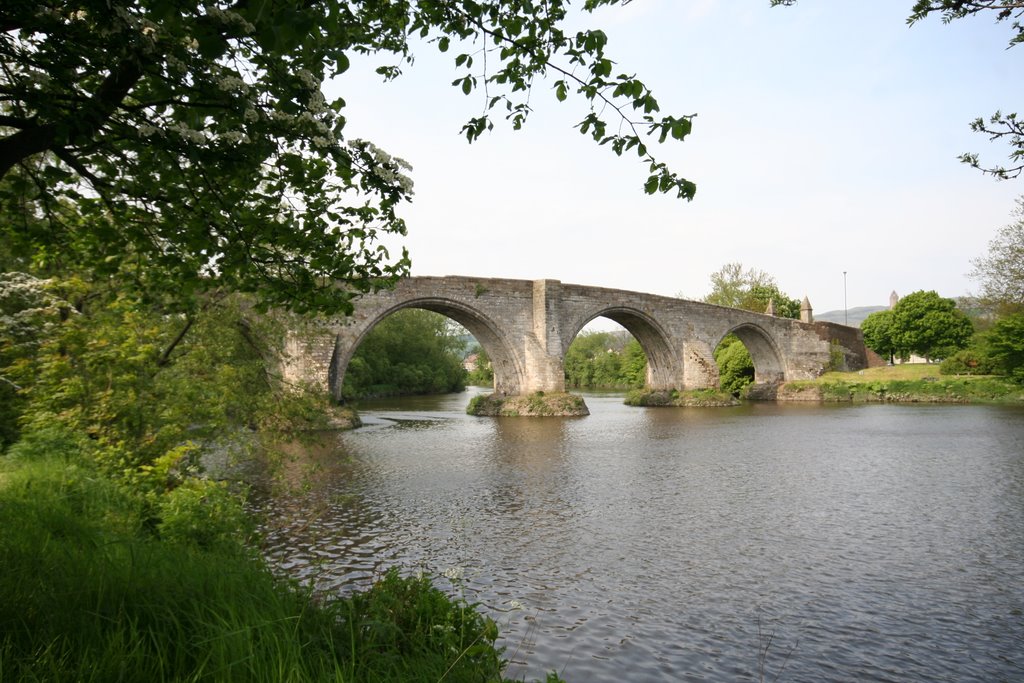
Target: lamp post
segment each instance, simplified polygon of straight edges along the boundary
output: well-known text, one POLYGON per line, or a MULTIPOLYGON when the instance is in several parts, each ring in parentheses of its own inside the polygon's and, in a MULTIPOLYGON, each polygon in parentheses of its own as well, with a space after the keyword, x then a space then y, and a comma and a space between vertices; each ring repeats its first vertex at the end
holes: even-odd
POLYGON ((844 324, 848 326, 848 320, 847 297, 847 271, 843 271, 844 281, 844 324))

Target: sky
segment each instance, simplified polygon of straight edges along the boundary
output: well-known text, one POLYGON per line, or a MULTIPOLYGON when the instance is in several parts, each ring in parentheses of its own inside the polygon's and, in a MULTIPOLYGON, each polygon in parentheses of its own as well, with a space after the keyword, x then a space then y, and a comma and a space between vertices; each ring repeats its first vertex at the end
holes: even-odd
POLYGON ((1019 74, 1024 73, 1024 46, 1007 49, 1011 29, 990 14, 943 24, 937 16, 907 27, 912 0, 803 0, 793 7, 769 8, 769 0, 635 0, 625 6, 573 17, 574 27, 602 28, 610 37, 606 51, 622 72, 635 73, 654 91, 664 113, 697 115, 687 140, 652 146, 656 156, 698 186, 693 202, 642 193, 647 166, 631 156, 618 157, 572 128, 588 111, 582 98, 558 103, 548 82, 537 83, 530 98, 534 112, 521 132, 501 124, 471 146, 459 132, 464 121, 483 112, 484 94, 454 88, 456 45, 443 55, 430 45, 416 46, 416 61, 399 79, 385 84, 373 71, 385 58, 357 62, 326 89, 346 99, 347 136, 367 139, 411 163, 416 196, 401 212, 409 231, 400 241, 410 252, 413 275, 455 275, 550 280, 698 299, 710 293, 710 274, 730 261, 767 271, 791 298, 808 298, 816 312, 888 303, 891 290, 903 295, 923 288, 953 298, 979 289, 967 274, 998 229, 1009 222, 1024 181, 997 181, 957 161, 960 152, 979 152, 991 164, 1006 164, 1008 148, 969 130, 969 122, 997 111, 1024 111, 1019 74))

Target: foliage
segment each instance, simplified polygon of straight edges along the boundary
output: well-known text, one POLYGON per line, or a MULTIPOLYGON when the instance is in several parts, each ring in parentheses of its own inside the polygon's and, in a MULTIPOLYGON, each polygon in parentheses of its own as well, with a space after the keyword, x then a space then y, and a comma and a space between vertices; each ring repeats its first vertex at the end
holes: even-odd
MULTIPOLYGON (((1024 15, 1024 5, 1006 0, 916 0, 908 23, 913 24, 933 13, 940 13, 943 23, 985 12, 994 12, 997 22, 1012 20, 1010 48, 1024 41, 1024 25, 1021 20, 1024 15)), ((1024 170, 1024 126, 1015 113, 1004 114, 997 110, 987 121, 979 117, 971 123, 971 130, 987 135, 990 140, 1004 140, 1010 144, 1010 166, 982 167, 978 155, 974 153, 960 154, 960 161, 1000 179, 1018 178, 1024 170)))
POLYGON ((916 291, 902 298, 892 310, 892 336, 895 347, 900 350, 920 355, 926 358, 945 357, 966 346, 973 333, 973 328, 968 318, 956 308, 955 300, 942 298, 934 291, 916 291))
POLYGON ((894 357, 898 350, 895 343, 893 324, 894 319, 892 310, 884 310, 870 314, 862 321, 860 327, 863 333, 863 337, 866 345, 881 356, 889 359, 890 363, 894 362, 894 357))
POLYGON ((1024 384, 1024 313, 1015 313, 1004 317, 996 322, 986 336, 986 344, 989 357, 1003 373, 1011 377, 1014 381, 1024 384))
POLYGON ((461 599, 447 597, 424 578, 403 578, 390 571, 367 593, 345 598, 318 596, 274 576, 258 558, 238 547, 162 542, 148 532, 139 497, 83 463, 75 452, 63 452, 55 435, 47 455, 26 459, 23 449, 0 461, 0 538, 0 680, 161 681, 239 680, 254 681, 499 681, 502 653, 493 646, 497 633, 494 622, 461 599))
POLYGON ((795 319, 799 319, 801 303, 780 291, 774 278, 766 272, 753 268, 745 268, 740 262, 726 263, 722 268, 711 275, 712 291, 703 300, 708 303, 742 309, 764 314, 771 302, 774 306, 776 316, 795 319))
POLYGON ((735 396, 739 395, 745 387, 754 381, 755 370, 752 359, 745 345, 734 335, 727 335, 714 351, 714 357, 719 369, 719 385, 721 390, 735 396))
POLYGON ((483 347, 478 344, 473 346, 470 352, 470 356, 476 355, 474 369, 470 371, 467 379, 468 383, 477 386, 492 386, 494 379, 493 368, 489 356, 483 347))
POLYGON ((989 242, 987 255, 971 260, 974 268, 970 276, 981 283, 983 298, 997 309, 1010 312, 1024 310, 1024 197, 1018 197, 1016 207, 1013 213, 1014 221, 1000 229, 994 238, 989 242))
POLYGON ((755 287, 775 285, 775 279, 766 272, 753 268, 745 268, 740 262, 731 262, 724 265, 710 276, 712 287, 711 293, 704 298, 704 302, 724 306, 739 308, 749 292, 755 287))
POLYGON ((20 272, 0 273, 0 453, 16 441, 19 434, 18 419, 24 407, 24 398, 21 385, 10 376, 7 369, 17 362, 27 362, 35 356, 42 341, 56 323, 59 315, 59 304, 47 291, 47 281, 20 272))
POLYGON ((944 375, 984 375, 993 374, 996 368, 993 361, 986 352, 971 348, 959 350, 951 356, 942 361, 940 365, 940 373, 944 375))
POLYGON ((578 388, 592 388, 617 389, 642 387, 646 381, 646 357, 638 341, 624 333, 602 332, 585 332, 574 339, 567 350, 564 360, 564 372, 567 386, 578 388))
POLYGON ((465 388, 466 376, 461 357, 462 343, 451 327, 448 319, 437 313, 419 309, 403 309, 384 319, 365 336, 352 358, 345 373, 343 395, 347 398, 370 396, 442 393, 460 391, 465 388))
POLYGON ((226 483, 193 477, 189 477, 159 498, 157 530, 161 538, 168 541, 189 544, 205 549, 224 545, 233 546, 250 533, 250 521, 235 496, 229 489, 226 483))
POLYGON ((1001 22, 1013 18, 1012 29, 1014 33, 1010 41, 1011 46, 1024 41, 1024 27, 1021 23, 1021 18, 1024 14, 1024 8, 1019 3, 1006 0, 916 0, 907 23, 913 24, 933 13, 940 13, 944 24, 954 20, 987 11, 996 11, 996 21, 1001 22))
POLYGON ((841 371, 847 369, 846 357, 841 344, 838 339, 831 339, 829 347, 829 356, 828 371, 841 371))
MULTIPOLYGON (((483 98, 483 113, 467 121, 462 131, 473 142, 501 116, 520 129, 529 115, 531 87, 552 75, 555 98, 579 97, 587 111, 576 127, 617 154, 634 153, 649 169, 643 190, 692 198, 696 187, 653 157, 647 142, 684 139, 691 130, 691 116, 659 115, 660 105, 641 79, 618 70, 605 51, 607 36, 602 30, 569 30, 580 22, 564 3, 440 1, 414 3, 317 1, 305 3, 221 3, 124 0, 77 2, 12 0, 0 12, 0 179, 0 213, 6 217, 3 237, 49 252, 74 251, 100 269, 112 258, 138 258, 178 287, 182 296, 219 287, 255 293, 260 305, 329 312, 351 311, 351 293, 371 290, 409 271, 406 255, 394 259, 378 243, 379 236, 406 232, 396 209, 413 194, 407 164, 369 142, 346 135, 343 98, 326 101, 323 83, 347 70, 352 55, 368 55, 387 64, 377 69, 384 79, 396 78, 414 59, 413 48, 432 43, 442 53, 454 48, 455 87, 483 98)), ((629 0, 586 0, 586 12, 629 0)))

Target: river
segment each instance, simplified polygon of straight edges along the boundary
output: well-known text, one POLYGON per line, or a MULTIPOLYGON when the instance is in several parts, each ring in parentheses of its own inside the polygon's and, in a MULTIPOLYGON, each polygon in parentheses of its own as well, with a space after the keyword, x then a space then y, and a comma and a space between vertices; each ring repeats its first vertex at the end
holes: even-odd
POLYGON ((480 602, 501 627, 510 677, 532 680, 556 669, 569 681, 936 681, 1024 681, 1024 409, 987 406, 750 404, 735 408, 640 409, 623 406, 619 395, 585 395, 592 414, 584 418, 475 418, 464 415, 468 394, 366 403, 360 408, 365 427, 336 435, 325 447, 310 449, 285 469, 303 492, 262 501, 268 516, 266 554, 281 570, 330 592, 364 587, 391 565, 439 576, 438 585, 480 602))

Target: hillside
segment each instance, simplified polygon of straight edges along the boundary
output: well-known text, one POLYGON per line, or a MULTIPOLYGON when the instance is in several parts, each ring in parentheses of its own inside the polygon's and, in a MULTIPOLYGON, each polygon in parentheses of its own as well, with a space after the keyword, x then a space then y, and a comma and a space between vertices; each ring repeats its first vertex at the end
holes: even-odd
POLYGON ((879 311, 888 310, 888 306, 861 306, 847 309, 845 319, 843 310, 836 310, 820 313, 814 312, 814 320, 844 324, 844 320, 848 318, 848 325, 852 327, 859 327, 860 323, 870 314, 879 311))

